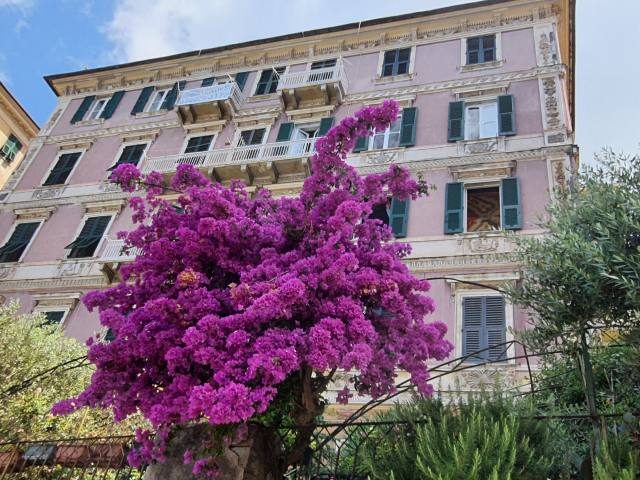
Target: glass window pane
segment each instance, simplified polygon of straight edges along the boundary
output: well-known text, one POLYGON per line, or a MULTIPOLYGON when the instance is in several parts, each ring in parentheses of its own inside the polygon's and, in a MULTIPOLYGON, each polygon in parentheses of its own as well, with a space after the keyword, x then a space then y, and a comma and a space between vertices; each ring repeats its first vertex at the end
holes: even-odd
POLYGON ((468 63, 471 64, 476 64, 478 63, 478 59, 479 57, 478 52, 470 52, 468 58, 468 63))
POLYGON ((489 50, 484 50, 484 54, 483 61, 486 62, 491 62, 495 60, 495 56, 494 54, 495 50, 491 49, 489 50))
POLYGON ((408 63, 406 62, 399 64, 397 74, 400 75, 408 73, 408 63))
POLYGON ((398 120, 392 123, 391 124, 389 128, 390 132, 400 132, 401 122, 402 121, 398 120))
POLYGON ((385 65, 384 69, 383 70, 383 77, 392 76, 393 74, 393 64, 389 64, 391 65, 385 65))
POLYGON ((480 44, 480 39, 478 38, 471 38, 467 40, 467 50, 470 51, 478 50, 480 47, 479 42, 480 44))
POLYGON ((395 62, 396 55, 396 51, 394 49, 393 51, 389 51, 385 53, 384 58, 384 63, 386 64, 395 62))
POLYGON ((383 149, 384 147, 384 137, 385 137, 384 133, 380 133, 379 135, 378 133, 374 136, 373 143, 373 149, 383 149))
POLYGON ((398 61, 399 60, 401 62, 409 60, 410 56, 411 49, 403 49, 399 51, 398 61))
POLYGON ((399 132, 397 133, 390 133, 387 148, 394 148, 398 147, 399 143, 399 139, 400 135, 399 132))
POLYGON ((483 37, 483 49, 489 49, 494 47, 495 45, 495 35, 490 35, 492 36, 487 36, 483 37))

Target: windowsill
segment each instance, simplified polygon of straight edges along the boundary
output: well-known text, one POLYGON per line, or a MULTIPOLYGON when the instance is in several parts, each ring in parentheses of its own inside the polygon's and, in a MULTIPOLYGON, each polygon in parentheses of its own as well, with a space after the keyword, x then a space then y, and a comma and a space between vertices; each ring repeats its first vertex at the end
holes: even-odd
POLYGON ((160 109, 162 110, 158 110, 150 112, 141 112, 136 114, 134 118, 145 118, 165 115, 168 111, 167 109, 160 109))
POLYGON ((501 230, 477 231, 467 232, 467 231, 454 234, 455 236, 459 236, 465 238, 469 238, 492 237, 503 237, 507 231, 501 229, 501 230))
POLYGON ((247 100, 248 103, 252 103, 268 101, 275 100, 279 99, 280 94, 278 93, 274 93, 272 94, 254 95, 249 97, 247 100))
POLYGON ((105 119, 103 118, 96 118, 98 119, 85 120, 74 123, 76 127, 88 126, 97 125, 104 123, 105 119))
POLYGON ((459 67, 459 71, 462 73, 481 70, 492 69, 501 67, 504 63, 504 60, 498 60, 498 61, 478 63, 478 64, 463 65, 459 67))
POLYGON ((372 80, 375 85, 379 85, 398 82, 408 81, 412 80, 415 76, 415 72, 405 74, 392 76, 381 77, 377 77, 372 80))

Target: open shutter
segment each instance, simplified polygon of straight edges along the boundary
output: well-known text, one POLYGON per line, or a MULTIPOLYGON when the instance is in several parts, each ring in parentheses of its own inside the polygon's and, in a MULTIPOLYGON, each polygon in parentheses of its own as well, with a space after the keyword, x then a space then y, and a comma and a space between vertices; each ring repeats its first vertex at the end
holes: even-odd
POLYGON ((164 102, 162 103, 161 110, 169 110, 173 108, 177 100, 179 93, 184 87, 186 83, 185 81, 175 83, 170 91, 165 98, 164 102))
POLYGON ((144 88, 141 92, 131 112, 131 115, 135 115, 139 113, 143 112, 148 100, 152 93, 155 89, 155 87, 150 86, 144 88))
POLYGON ((283 123, 285 124, 281 124, 278 133, 276 140, 276 142, 283 142, 288 141, 290 140, 294 125, 293 123, 283 123))
POLYGON ((93 256, 98 245, 111 219, 111 216, 102 216, 100 217, 92 217, 87 219, 82 229, 80 234, 75 241, 64 248, 66 249, 72 249, 67 258, 80 258, 93 256))
POLYGON ((448 134, 448 141, 451 142, 459 141, 464 139, 464 115, 465 101, 457 101, 455 102, 450 102, 449 105, 448 134))
POLYGON ((96 97, 94 96, 89 96, 84 98, 81 104, 78 109, 75 113, 70 123, 75 123, 83 120, 86 113, 92 104, 96 97))
POLYGON ((201 84, 201 87, 207 87, 212 86, 215 80, 215 77, 204 78, 201 84))
POLYGON ((6 244, 0 249, 0 263, 9 262, 14 262, 19 260, 41 222, 34 222, 32 223, 24 223, 18 224, 15 228, 6 244))
POLYGON ((450 234, 463 232, 463 220, 464 198, 464 184, 461 182, 446 183, 445 200, 445 219, 444 234, 450 234))
POLYGON ((64 184, 69 176, 81 154, 79 151, 71 154, 65 154, 61 155, 43 185, 46 186, 64 184))
POLYGON ((369 137, 359 137, 356 141, 353 151, 354 153, 364 151, 368 149, 368 143, 369 137))
POLYGON ((499 131, 499 135, 503 135, 507 136, 516 134, 514 99, 514 95, 503 95, 498 97, 498 109, 499 131))
POLYGON ((248 72, 241 72, 235 75, 235 81, 239 88, 241 93, 243 90, 248 76, 248 72))
POLYGON ((405 147, 414 146, 415 142, 416 127, 417 121, 417 107, 412 107, 403 109, 400 133, 399 147, 405 147))
POLYGON ((493 361, 497 361, 502 358, 506 358, 506 346, 501 344, 505 342, 506 338, 505 307, 504 297, 499 296, 483 297, 485 305, 485 316, 484 314, 486 337, 486 346, 483 348, 490 348, 482 355, 486 358, 493 361))
POLYGON ((398 238, 406 237, 407 233, 408 212, 409 206, 409 200, 403 201, 392 199, 389 218, 389 222, 395 237, 398 238))
POLYGON ((506 178, 501 180, 502 212, 501 211, 502 228, 511 230, 520 229, 522 228, 522 217, 519 178, 515 177, 513 178, 506 178))
POLYGON ((100 116, 100 118, 104 118, 107 119, 111 117, 125 92, 123 91, 119 91, 114 94, 108 102, 106 106, 100 116))
POLYGON ((318 133, 318 136, 325 136, 328 132, 334 125, 335 119, 335 117, 329 117, 321 119, 320 125, 318 133))
MULTIPOLYGON (((463 299, 463 346, 462 351, 463 355, 468 355, 483 349, 483 307, 483 297, 468 297, 463 299)), ((478 357, 469 358, 467 361, 481 361, 480 356, 478 353, 478 357)))

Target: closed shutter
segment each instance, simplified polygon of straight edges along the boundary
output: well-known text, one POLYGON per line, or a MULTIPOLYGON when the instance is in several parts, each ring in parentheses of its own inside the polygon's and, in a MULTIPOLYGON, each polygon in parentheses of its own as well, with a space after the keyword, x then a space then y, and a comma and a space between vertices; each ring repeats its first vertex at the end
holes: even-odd
POLYGON ((499 296, 489 296, 485 297, 469 297, 463 298, 463 355, 469 355, 484 350, 467 361, 479 361, 483 360, 498 361, 506 357, 506 346, 502 344, 506 341, 506 327, 505 304, 504 298, 499 296))
POLYGON ((278 133, 276 140, 276 142, 283 142, 288 141, 290 140, 294 125, 293 123, 283 123, 285 124, 281 124, 278 133))
POLYGON ((403 109, 400 133, 400 137, 399 146, 402 147, 414 146, 415 142, 416 127, 417 121, 417 107, 412 107, 403 109))
POLYGON ((177 100, 178 96, 180 92, 184 87, 187 81, 181 81, 176 83, 175 83, 170 91, 167 95, 161 107, 161 110, 169 110, 173 108, 177 100))
POLYGON ((77 152, 68 154, 61 155, 43 185, 46 186, 65 184, 69 176, 81 154, 77 152))
POLYGON ((484 297, 485 307, 485 318, 486 344, 484 348, 489 348, 484 357, 492 361, 496 361, 506 357, 506 349, 505 345, 500 345, 505 342, 506 338, 505 305, 504 298, 499 296, 484 297))
POLYGON ((502 228, 511 230, 520 229, 522 228, 522 221, 521 200, 519 180, 518 176, 513 178, 506 178, 501 180, 502 212, 501 211, 502 228))
POLYGON ((91 217, 87 219, 79 235, 75 241, 64 248, 66 249, 72 249, 67 258, 80 258, 93 256, 98 245, 111 219, 111 216, 103 216, 99 217, 91 217))
POLYGON ((131 112, 131 115, 135 115, 144 111, 144 109, 151 95, 155 89, 155 87, 150 86, 144 88, 141 92, 131 112))
MULTIPOLYGON (((483 297, 468 297, 463 299, 463 355, 468 355, 477 352, 483 348, 483 301, 483 297)), ((477 356, 468 359, 468 361, 473 361, 480 362, 482 353, 477 356)))
POLYGON ((449 107, 448 132, 448 141, 451 142, 459 141, 464 139, 464 117, 465 101, 457 101, 455 102, 450 102, 449 107))
POLYGON ((94 101, 96 97, 94 96, 89 96, 84 98, 81 104, 78 109, 75 113, 70 123, 75 123, 83 120, 84 116, 94 101))
POLYGON ((334 126, 335 118, 336 117, 329 117, 321 119, 320 125, 318 133, 318 136, 326 136, 326 135, 330 129, 334 126))
POLYGON ((463 232, 464 188, 464 184, 461 182, 454 182, 446 184, 445 199, 445 219, 444 234, 450 234, 463 232))
POLYGON ((114 94, 108 102, 106 106, 100 116, 100 118, 104 118, 107 119, 111 117, 119 103, 125 92, 123 91, 119 91, 114 94))
POLYGON ((499 135, 503 135, 508 136, 516 134, 514 95, 503 95, 498 97, 498 111, 499 131, 499 135))
POLYGON ((353 151, 354 153, 364 151, 368 149, 368 143, 369 137, 359 137, 356 141, 353 151))
POLYGON ((248 72, 241 72, 235 75, 235 81, 237 85, 241 93, 243 90, 248 76, 248 72))
POLYGON ((392 199, 389 218, 389 222, 395 237, 398 238, 406 237, 407 233, 408 214, 409 204, 409 200, 403 201, 392 199))
POLYGON ((15 228, 6 244, 0 249, 0 263, 13 262, 17 262, 20 258, 28 245, 41 222, 34 222, 32 223, 20 223, 15 228))
POLYGON ((201 84, 201 87, 207 87, 212 86, 215 80, 215 77, 204 78, 201 84))

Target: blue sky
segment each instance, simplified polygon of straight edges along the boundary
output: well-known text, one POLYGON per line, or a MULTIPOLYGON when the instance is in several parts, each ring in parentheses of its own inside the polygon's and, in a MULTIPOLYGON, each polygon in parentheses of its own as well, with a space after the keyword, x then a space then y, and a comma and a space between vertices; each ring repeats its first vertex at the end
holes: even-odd
MULTIPOLYGON (((42 126, 56 105, 55 96, 43 80, 42 76, 160 56, 379 17, 429 9, 467 2, 456 0, 352 0, 348 2, 341 0, 272 0, 268 2, 253 0, 0 0, 0 16, 3 26, 0 36, 0 78, 38 123, 42 126)), ((639 94, 636 86, 640 65, 635 49, 640 42, 640 33, 635 20, 640 17, 640 0, 578 0, 577 35, 577 138, 583 162, 591 160, 594 151, 610 145, 614 150, 637 154, 640 136, 639 94)))

